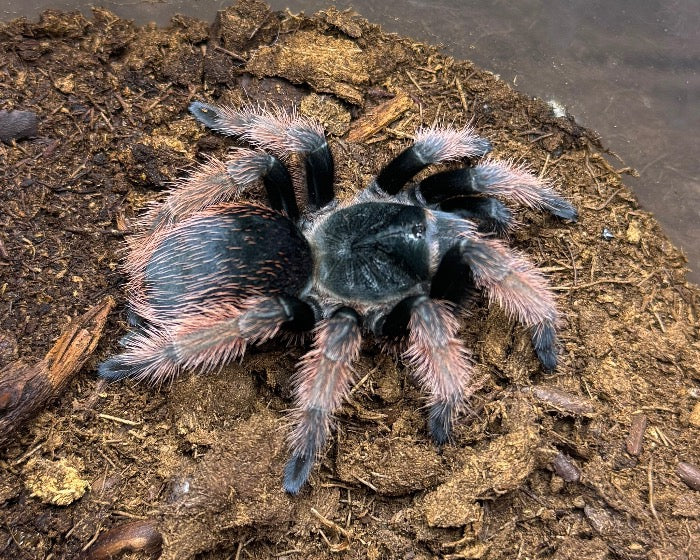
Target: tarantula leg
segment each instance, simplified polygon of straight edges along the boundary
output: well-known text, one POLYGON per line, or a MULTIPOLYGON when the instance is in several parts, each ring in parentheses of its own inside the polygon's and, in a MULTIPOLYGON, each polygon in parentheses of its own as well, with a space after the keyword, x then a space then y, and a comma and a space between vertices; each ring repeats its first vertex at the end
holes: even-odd
POLYGON ((471 196, 459 196, 461 197, 451 198, 444 201, 439 204, 439 209, 456 215, 462 218, 477 222, 479 225, 479 231, 486 233, 495 233, 500 236, 506 235, 514 226, 514 220, 511 212, 503 203, 494 198, 471 196))
POLYGON ((419 131, 413 145, 402 152, 387 164, 376 178, 376 184, 385 192, 392 195, 398 193, 409 180, 420 171, 429 165, 445 161, 460 159, 466 157, 480 157, 491 151, 491 145, 487 140, 478 136, 471 127, 465 127, 459 130, 430 128, 419 131))
POLYGON ((269 156, 270 160, 270 164, 263 178, 263 181, 271 208, 278 211, 285 213, 291 220, 295 221, 299 218, 300 214, 295 195, 292 178, 285 165, 279 159, 269 156))
POLYGON ((301 300, 288 296, 281 296, 257 300, 251 307, 244 311, 232 306, 222 306, 214 311, 207 311, 179 322, 172 328, 158 327, 145 327, 124 339, 125 351, 108 359, 98 367, 99 376, 111 380, 133 377, 139 380, 146 380, 158 385, 173 379, 181 369, 199 368, 204 371, 209 371, 243 354, 247 343, 260 343, 274 336, 282 325, 309 326, 309 313, 313 316, 313 310, 301 300))
POLYGON ((485 289, 491 302, 496 301, 511 317, 516 318, 531 330, 534 349, 545 369, 554 370, 557 364, 557 338, 555 328, 558 316, 553 295, 544 276, 538 271, 523 257, 509 249, 499 240, 476 237, 463 238, 459 245, 460 252, 470 268, 476 287, 485 289))
POLYGON ((492 160, 483 162, 471 167, 441 172, 428 177, 419 183, 419 191, 428 203, 436 203, 456 196, 482 194, 508 197, 527 207, 545 210, 563 219, 576 220, 578 215, 576 209, 556 192, 550 184, 539 179, 523 166, 514 166, 506 162, 492 160))
POLYGON ((154 204, 141 220, 145 230, 152 232, 161 227, 179 222, 208 207, 222 202, 236 199, 241 192, 256 181, 262 179, 272 208, 285 213, 294 221, 300 216, 295 197, 291 176, 282 162, 265 152, 239 148, 230 151, 229 161, 225 163, 212 157, 186 178, 176 181, 169 191, 166 199, 161 203, 154 204))
POLYGON ((408 333, 411 316, 414 306, 426 296, 412 296, 399 301, 389 312, 382 316, 377 317, 372 327, 372 330, 376 336, 396 337, 400 337, 404 336, 408 333))
POLYGON ((469 264, 463 258, 460 249, 457 245, 451 248, 444 254, 432 279, 429 294, 431 299, 446 300, 458 306, 462 306, 471 298, 477 294, 469 264))
POLYGON ((410 308, 408 348, 404 355, 414 370, 418 382, 429 394, 429 412, 428 427, 432 438, 438 445, 448 441, 454 420, 465 405, 465 401, 475 390, 472 367, 467 350, 457 337, 458 323, 448 303, 430 299, 426 296, 411 298, 410 308))
POLYGON ((361 333, 358 314, 352 309, 345 307, 335 312, 332 317, 319 326, 315 332, 314 346, 304 357, 295 378, 296 408, 290 416, 294 427, 290 437, 291 456, 285 467, 283 485, 285 490, 291 494, 296 494, 307 480, 317 454, 322 448, 331 429, 331 415, 340 405, 347 394, 353 377, 352 362, 358 358, 361 341, 361 333))
POLYGON ((306 178, 309 197, 309 204, 315 207, 321 207, 329 203, 334 197, 333 183, 334 177, 334 165, 332 155, 323 129, 319 124, 299 116, 281 111, 274 113, 258 109, 237 110, 230 107, 217 107, 197 101, 189 105, 190 112, 204 125, 221 133, 238 137, 254 145, 285 157, 298 154, 305 157, 306 178))

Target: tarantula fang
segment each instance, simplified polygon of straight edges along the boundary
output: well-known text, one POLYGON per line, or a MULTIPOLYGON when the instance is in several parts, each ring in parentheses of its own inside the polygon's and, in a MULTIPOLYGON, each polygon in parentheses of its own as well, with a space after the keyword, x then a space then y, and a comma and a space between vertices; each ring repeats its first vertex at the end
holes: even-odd
POLYGON ((296 406, 290 416, 293 427, 289 441, 291 456, 284 470, 283 488, 294 495, 302 488, 331 430, 332 417, 350 390, 363 333, 404 341, 404 357, 428 398, 428 431, 437 445, 448 441, 453 423, 475 388, 470 355, 458 336, 459 318, 469 288, 482 289, 511 316, 529 328, 535 352, 545 369, 557 367, 556 327, 558 315, 553 296, 542 274, 498 237, 515 227, 512 214, 498 196, 573 221, 578 212, 549 185, 520 167, 484 157, 492 147, 469 127, 458 129, 425 128, 417 133, 414 143, 390 161, 368 186, 344 203, 335 201, 333 157, 321 125, 292 112, 226 108, 194 101, 189 111, 208 128, 246 142, 251 148, 233 148, 225 161, 211 158, 196 171, 173 186, 165 199, 147 210, 139 233, 131 238, 127 262, 131 331, 120 340, 123 351, 99 365, 99 375, 112 380, 130 377, 159 384, 173 379, 182 369, 212 370, 243 354, 248 344, 258 344, 282 332, 313 332, 313 341, 293 379, 296 406), (264 186, 270 207, 236 200, 245 189, 260 181, 264 186), (417 182, 413 178, 429 165, 462 160, 461 168, 440 171, 417 182), (306 207, 300 211, 294 186, 301 176, 306 184, 306 207), (290 173, 291 165, 302 160, 304 169, 290 173))

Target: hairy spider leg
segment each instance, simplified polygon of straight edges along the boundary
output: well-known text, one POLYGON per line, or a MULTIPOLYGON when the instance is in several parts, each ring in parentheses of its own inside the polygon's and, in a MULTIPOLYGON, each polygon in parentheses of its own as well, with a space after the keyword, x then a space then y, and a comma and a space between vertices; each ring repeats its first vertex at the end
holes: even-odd
POLYGON ((318 123, 300 116, 294 112, 290 114, 283 111, 272 112, 257 108, 247 108, 241 111, 230 107, 217 107, 196 101, 189 106, 190 112, 204 125, 223 134, 238 137, 260 148, 281 156, 283 159, 295 154, 302 156, 305 160, 305 165, 309 204, 315 208, 320 208, 333 200, 334 165, 332 155, 323 128, 318 123))
POLYGON ((241 192, 262 178, 271 208, 284 213, 292 220, 298 219, 299 213, 291 177, 286 167, 279 159, 262 151, 239 148, 235 148, 230 151, 227 161, 223 162, 215 158, 210 158, 187 177, 177 180, 169 190, 165 199, 152 205, 141 221, 144 230, 150 234, 159 229, 179 222, 202 210, 219 203, 236 200, 241 192))
POLYGON ((466 304, 476 298, 479 292, 474 283, 474 279, 469 265, 462 256, 459 246, 453 246, 445 252, 431 281, 429 297, 432 299, 448 301, 463 309, 466 304))
POLYGON ((545 368, 549 370, 555 369, 557 364, 557 337, 555 327, 558 320, 558 316, 553 295, 544 276, 526 259, 510 249, 501 240, 472 236, 463 238, 459 244, 460 253, 470 268, 477 288, 485 289, 491 302, 497 302, 509 316, 514 317, 530 329, 535 352, 545 368))
POLYGON ((455 418, 463 410, 467 398, 473 394, 476 389, 473 377, 473 369, 469 354, 457 334, 459 324, 448 302, 430 299, 426 296, 418 296, 410 301, 410 317, 408 323, 408 347, 404 354, 419 384, 429 395, 428 403, 429 407, 428 428, 434 442, 439 445, 448 442, 455 418))
POLYGON ((479 225, 478 230, 485 233, 494 233, 500 236, 504 236, 514 228, 515 222, 512 214, 505 204, 494 198, 473 196, 460 196, 444 200, 437 205, 440 210, 454 214, 461 218, 475 222, 479 225))
POLYGON ((290 420, 294 427, 290 437, 291 456, 285 467, 283 483, 284 489, 291 494, 296 494, 307 479, 317 455, 322 449, 331 428, 332 413, 339 407, 349 390, 354 374, 352 363, 358 358, 361 342, 361 333, 358 314, 353 310, 344 306, 338 310, 327 320, 319 325, 315 331, 313 348, 303 357, 295 378, 296 409, 291 413, 290 420))
POLYGON ((419 191, 428 203, 438 203, 453 197, 479 194, 508 197, 529 208, 543 209, 558 217, 570 220, 576 220, 578 215, 576 209, 566 200, 559 195, 548 182, 541 180, 527 170, 526 166, 516 166, 504 161, 488 160, 469 167, 437 173, 420 182, 419 191))
POLYGON ((488 153, 492 149, 489 141, 477 135, 472 127, 467 126, 461 129, 444 129, 432 127, 419 131, 413 144, 390 161, 377 176, 375 184, 388 194, 397 194, 406 183, 415 175, 429 165, 445 161, 455 160, 467 157, 480 157, 488 153))
POLYGON ((203 310, 200 314, 186 317, 174 324, 157 327, 147 326, 129 336, 123 343, 125 351, 108 359, 98 366, 99 377, 114 380, 131 377, 159 385, 173 380, 181 370, 198 368, 203 371, 211 371, 242 355, 248 343, 257 344, 272 338, 282 326, 307 330, 311 325, 308 317, 313 317, 313 311, 306 303, 291 296, 279 296, 270 298, 262 298, 249 302, 250 307, 244 310, 230 305, 220 305, 212 310, 203 310))

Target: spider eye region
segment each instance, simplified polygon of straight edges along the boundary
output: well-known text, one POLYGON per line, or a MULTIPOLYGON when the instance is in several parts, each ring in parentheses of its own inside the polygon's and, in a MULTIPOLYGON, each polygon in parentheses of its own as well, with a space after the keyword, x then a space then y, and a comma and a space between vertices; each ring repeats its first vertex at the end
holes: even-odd
POLYGON ((425 234, 426 228, 425 224, 421 222, 422 223, 418 223, 414 224, 411 230, 412 235, 417 239, 419 239, 423 238, 425 234))
POLYGON ((426 216, 422 208, 395 203, 368 202, 340 209, 329 217, 319 230, 316 244, 319 248, 318 279, 327 289, 350 302, 358 300, 377 301, 392 299, 410 291, 417 285, 430 280, 430 251, 426 236, 426 216))

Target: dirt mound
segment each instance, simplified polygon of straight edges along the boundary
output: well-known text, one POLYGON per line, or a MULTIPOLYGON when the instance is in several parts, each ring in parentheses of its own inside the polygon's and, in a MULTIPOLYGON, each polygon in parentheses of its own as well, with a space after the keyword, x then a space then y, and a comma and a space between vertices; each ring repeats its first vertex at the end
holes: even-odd
POLYGON ((0 195, 0 367, 20 359, 31 365, 44 356, 69 322, 109 294, 118 300, 95 353, 54 402, 16 432, 0 452, 0 558, 150 557, 162 547, 163 558, 338 558, 459 558, 699 558, 700 484, 692 465, 700 465, 700 345, 698 341, 698 288, 685 282, 684 260, 649 214, 641 210, 596 136, 567 117, 556 117, 545 103, 522 96, 488 72, 445 56, 435 48, 392 35, 351 14, 329 10, 310 17, 272 12, 261 2, 244 1, 220 13, 214 25, 176 16, 168 28, 138 27, 99 8, 89 20, 78 14, 46 12, 37 23, 19 20, 0 26, 1 109, 36 113, 38 136, 0 145, 4 182, 0 195), (421 395, 403 366, 368 340, 357 365, 359 385, 340 412, 335 440, 313 471, 309 487, 292 499, 281 491, 290 377, 304 349, 271 342, 213 376, 185 376, 163 391, 128 382, 106 385, 95 377, 95 364, 112 353, 125 330, 123 282, 119 269, 124 236, 137 213, 183 170, 209 154, 222 155, 231 143, 202 129, 185 111, 192 99, 237 104, 248 101, 292 107, 320 119, 331 133, 340 197, 362 188, 422 124, 470 122, 494 143, 494 156, 523 162, 554 181, 581 211, 578 224, 566 224, 536 212, 518 210, 520 228, 511 240, 553 280, 563 315, 561 364, 554 374, 541 372, 527 337, 497 309, 478 304, 462 333, 486 381, 456 431, 454 443, 438 450, 428 439, 421 395))

